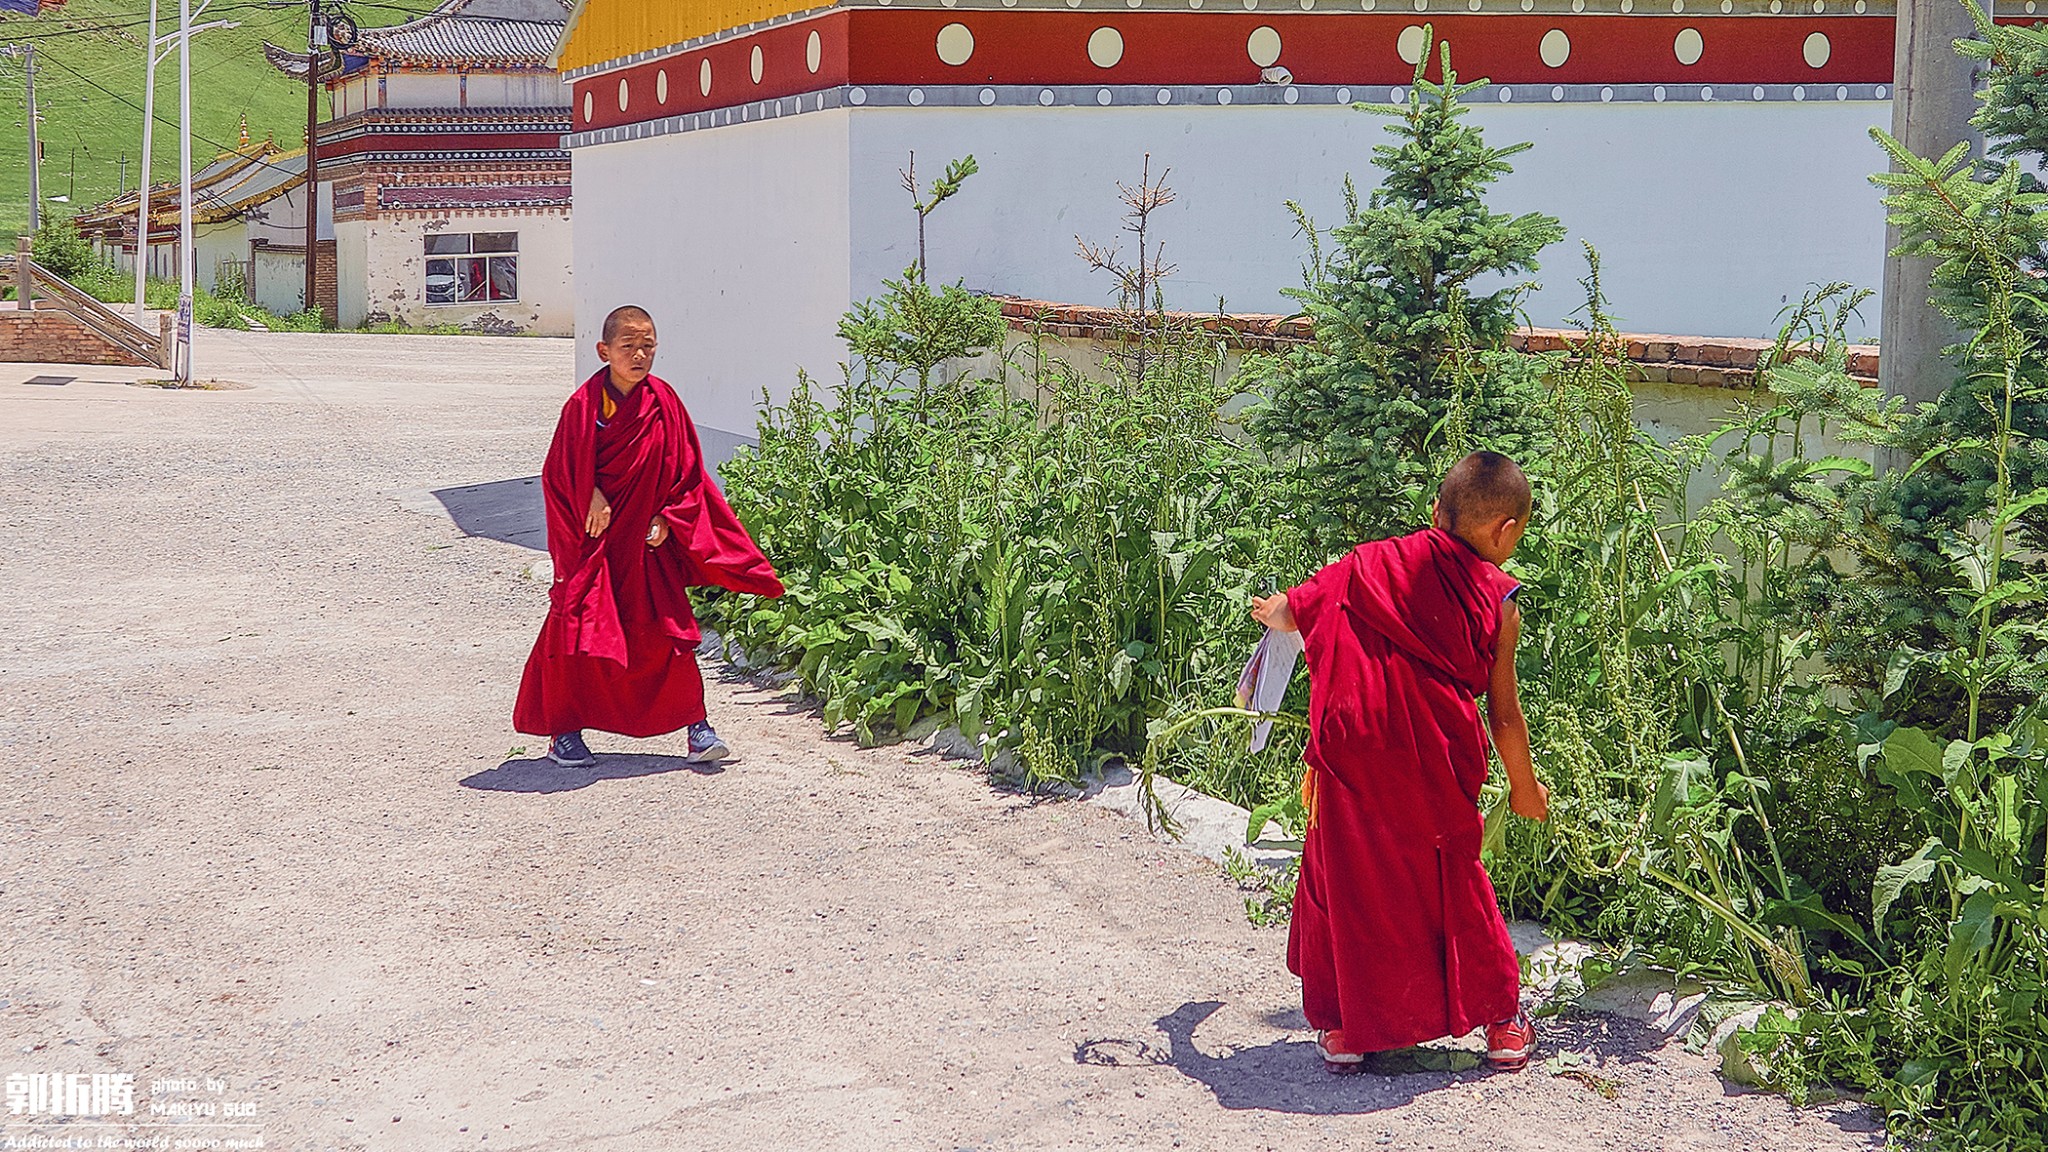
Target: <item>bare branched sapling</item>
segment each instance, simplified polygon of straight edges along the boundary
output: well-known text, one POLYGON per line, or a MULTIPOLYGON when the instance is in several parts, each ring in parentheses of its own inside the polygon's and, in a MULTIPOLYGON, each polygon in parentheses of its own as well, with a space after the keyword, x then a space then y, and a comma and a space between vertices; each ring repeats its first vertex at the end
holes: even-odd
POLYGON ((1156 327, 1163 329, 1164 302, 1160 282, 1179 269, 1163 260, 1163 242, 1150 242, 1147 236, 1150 214, 1174 202, 1178 195, 1165 183, 1171 169, 1165 169, 1156 180, 1149 175, 1149 153, 1145 154, 1140 181, 1135 187, 1118 182, 1119 199, 1126 207, 1123 229, 1136 238, 1136 259, 1126 263, 1119 243, 1098 246, 1076 236, 1078 255, 1094 270, 1110 272, 1118 281, 1119 309, 1135 314, 1134 382, 1142 382, 1148 363, 1147 341, 1156 327))
POLYGON ((920 191, 916 175, 914 150, 911 150, 907 168, 899 171, 903 187, 910 193, 917 220, 917 258, 912 270, 912 278, 919 283, 926 281, 927 261, 925 219, 942 203, 960 190, 966 179, 978 172, 978 164, 972 153, 949 163, 941 177, 926 190, 920 191))

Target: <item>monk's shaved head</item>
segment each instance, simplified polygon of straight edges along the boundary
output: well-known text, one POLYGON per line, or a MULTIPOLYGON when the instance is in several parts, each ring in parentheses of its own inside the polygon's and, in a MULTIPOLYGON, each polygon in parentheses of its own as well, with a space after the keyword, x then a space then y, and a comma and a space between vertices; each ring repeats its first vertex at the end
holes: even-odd
POLYGON ((654 326, 651 314, 643 308, 635 305, 625 305, 614 309, 607 315, 602 325, 601 340, 608 344, 614 342, 622 325, 629 322, 638 322, 647 324, 651 330, 654 326))
POLYGON ((1440 485, 1438 502, 1450 530, 1454 533, 1506 519, 1526 524, 1532 510, 1532 493, 1530 483, 1521 468, 1507 456, 1492 451, 1477 451, 1461 459, 1447 473, 1440 485))

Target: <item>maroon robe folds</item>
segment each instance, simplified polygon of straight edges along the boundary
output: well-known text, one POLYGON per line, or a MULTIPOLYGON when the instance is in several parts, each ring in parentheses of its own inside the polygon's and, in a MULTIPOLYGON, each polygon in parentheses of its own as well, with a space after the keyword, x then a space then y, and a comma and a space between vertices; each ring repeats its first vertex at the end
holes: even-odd
POLYGON ((1288 967, 1302 979, 1305 1015, 1314 1028, 1342 1031, 1345 1049, 1367 1052, 1396 1049, 1508 1019, 1519 1007, 1519 965, 1490 881, 1480 861, 1483 819, 1477 803, 1488 772, 1488 740, 1475 702, 1489 687, 1502 606, 1518 583, 1449 534, 1435 529, 1363 545, 1287 594, 1302 633, 1311 680, 1310 737, 1305 756, 1310 817, 1290 931, 1288 967))
POLYGON ((685 589, 708 584, 765 596, 780 596, 784 588, 705 470, 693 424, 672 387, 653 375, 626 395, 609 392, 617 410, 604 419, 609 371, 602 368, 567 400, 543 469, 549 550, 554 568, 550 610, 524 672, 514 713, 515 730, 545 737, 590 728, 643 738, 674 731, 705 718, 702 680, 693 655, 701 635, 685 589), (613 511, 609 528, 595 539, 584 530, 593 486, 603 491, 613 511), (659 514, 672 530, 659 548, 646 545, 647 528, 659 514))

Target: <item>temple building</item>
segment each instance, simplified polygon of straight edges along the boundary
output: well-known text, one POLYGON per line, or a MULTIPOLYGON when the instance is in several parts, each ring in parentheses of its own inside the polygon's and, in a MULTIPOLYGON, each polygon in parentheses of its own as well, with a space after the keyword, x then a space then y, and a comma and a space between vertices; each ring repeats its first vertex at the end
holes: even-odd
POLYGON ((1178 272, 1165 283, 1168 307, 1288 313, 1307 249, 1287 200, 1327 227, 1341 219, 1345 175, 1370 188, 1386 120, 1351 107, 1403 103, 1428 33, 1450 43, 1459 76, 1494 82, 1469 98, 1491 143, 1533 142, 1492 194, 1497 209, 1557 214, 1572 236, 1547 252, 1529 319, 1555 325, 1580 307, 1581 238, 1600 248, 1614 313, 1631 330, 1756 337, 1772 330, 1780 305, 1817 281, 1879 287, 1885 244, 1883 209, 1867 175, 1886 166, 1867 129, 1890 124, 1893 0, 838 0, 578 0, 555 61, 573 88, 577 325, 586 369, 593 326, 614 304, 644 303, 690 357, 670 367, 712 445, 746 438, 762 388, 780 392, 800 367, 829 376, 844 356, 833 331, 838 314, 912 262, 917 226, 898 174, 914 151, 922 175, 971 152, 981 171, 928 221, 931 273, 978 289, 1052 301, 1103 303, 1112 286, 1075 257, 1075 241, 1118 238, 1117 183, 1164 170, 1179 199, 1152 219, 1178 272))
MULTIPOLYGON (((563 0, 448 0, 431 13, 399 25, 362 29, 355 42, 340 49, 340 68, 322 73, 332 115, 319 131, 318 176, 321 203, 332 212, 332 257, 321 259, 323 305, 343 328, 388 321, 417 326, 453 324, 481 332, 567 335, 573 331, 569 162, 561 140, 569 128, 568 93, 549 61, 568 10, 563 0)), ((305 76, 304 54, 266 45, 272 63, 292 75, 305 76)))
MULTIPOLYGON (((275 313, 287 314, 301 310, 304 284, 305 190, 305 150, 284 151, 271 141, 251 142, 245 124, 237 147, 196 168, 193 175, 194 281, 208 291, 237 293, 275 313)), ((132 191, 81 212, 74 221, 101 259, 121 272, 133 275, 139 192, 132 191)), ((150 188, 147 269, 152 279, 177 280, 181 189, 178 181, 165 181, 150 188)))

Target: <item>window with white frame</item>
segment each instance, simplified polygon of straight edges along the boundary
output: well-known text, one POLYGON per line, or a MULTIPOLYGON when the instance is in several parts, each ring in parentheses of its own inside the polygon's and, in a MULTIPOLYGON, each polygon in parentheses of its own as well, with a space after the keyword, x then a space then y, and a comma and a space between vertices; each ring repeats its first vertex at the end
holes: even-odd
POLYGON ((426 259, 425 300, 428 305, 450 305, 518 301, 518 232, 431 233, 423 240, 426 259))

